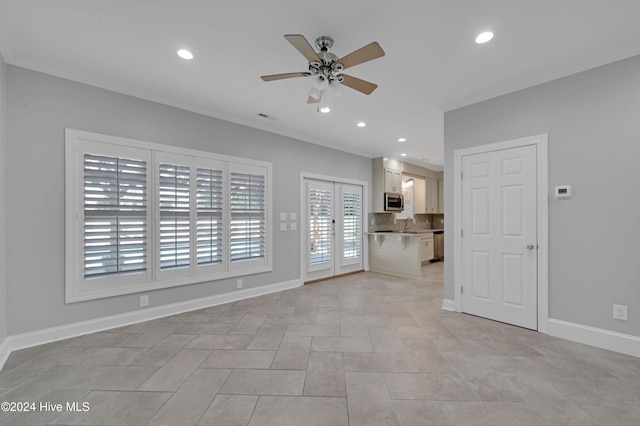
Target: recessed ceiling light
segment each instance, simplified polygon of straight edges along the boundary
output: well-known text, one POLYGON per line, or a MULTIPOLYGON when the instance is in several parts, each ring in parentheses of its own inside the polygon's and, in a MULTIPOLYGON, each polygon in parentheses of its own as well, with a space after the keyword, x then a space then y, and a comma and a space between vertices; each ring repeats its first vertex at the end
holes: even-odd
POLYGON ((193 59, 194 56, 193 55, 189 50, 183 49, 181 49, 177 51, 178 56, 182 58, 182 59, 189 60, 193 59))
POLYGON ((361 121, 357 123, 357 127, 361 127, 361 128, 366 126, 367 124, 365 122, 361 121))
POLYGON ((405 157, 408 155, 405 153, 401 153, 401 155, 400 153, 401 157, 405 157))
POLYGON ((330 112, 330 108, 328 106, 324 106, 320 108, 319 107, 319 111, 322 113, 328 113, 330 112))
POLYGON ((407 140, 406 138, 402 137, 398 139, 398 142, 406 142, 407 140))
POLYGON ((489 41, 493 38, 494 34, 489 31, 487 31, 480 34, 476 37, 475 41, 477 44, 481 44, 485 43, 489 41))

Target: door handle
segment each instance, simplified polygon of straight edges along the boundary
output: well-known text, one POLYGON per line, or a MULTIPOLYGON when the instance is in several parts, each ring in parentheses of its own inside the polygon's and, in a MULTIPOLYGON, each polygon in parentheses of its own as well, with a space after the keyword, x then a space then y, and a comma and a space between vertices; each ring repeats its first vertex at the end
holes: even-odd
POLYGON ((534 249, 534 245, 532 244, 527 244, 526 249, 528 250, 532 250, 534 249))

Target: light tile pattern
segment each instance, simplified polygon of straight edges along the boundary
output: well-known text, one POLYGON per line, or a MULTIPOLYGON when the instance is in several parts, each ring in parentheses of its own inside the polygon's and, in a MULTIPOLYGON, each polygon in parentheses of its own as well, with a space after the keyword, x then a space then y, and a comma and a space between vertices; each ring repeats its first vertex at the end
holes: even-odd
POLYGON ((640 425, 640 359, 545 336, 539 333, 472 316, 442 310, 443 264, 425 265, 423 280, 408 280, 371 273, 354 274, 282 292, 17 351, 10 356, 0 375, 0 401, 36 401, 39 410, 28 413, 0 412, 0 425, 41 425, 70 424, 98 425, 399 425, 640 425), (40 410, 39 403, 64 404, 63 412, 40 410))

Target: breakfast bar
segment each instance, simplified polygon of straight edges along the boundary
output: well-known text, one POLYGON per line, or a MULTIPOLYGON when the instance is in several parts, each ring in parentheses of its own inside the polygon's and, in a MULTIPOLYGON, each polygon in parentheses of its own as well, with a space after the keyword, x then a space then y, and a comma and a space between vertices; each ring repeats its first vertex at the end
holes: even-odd
POLYGON ((421 242, 421 236, 416 233, 393 232, 385 233, 374 232, 368 233, 369 243, 369 253, 370 271, 408 278, 417 279, 422 279, 420 246, 421 242))

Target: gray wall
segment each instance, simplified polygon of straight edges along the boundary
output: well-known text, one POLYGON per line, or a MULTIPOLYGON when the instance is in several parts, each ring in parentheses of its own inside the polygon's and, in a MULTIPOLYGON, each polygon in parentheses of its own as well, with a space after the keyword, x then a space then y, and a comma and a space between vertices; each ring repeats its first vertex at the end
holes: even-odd
POLYGON ((7 260, 6 256, 7 250, 7 195, 6 191, 7 185, 7 124, 6 118, 7 80, 7 67, 3 59, 2 55, 0 55, 0 346, 7 335, 7 260))
MULTIPOLYGON (((640 55, 628 59, 456 110, 445 113, 445 208, 447 217, 454 218, 453 185, 453 153, 459 149, 545 133, 549 134, 549 317, 636 336, 640 336, 640 159, 640 55), (574 186, 571 200, 557 200, 552 196, 554 186, 567 184, 574 186), (629 322, 612 320, 613 303, 629 306, 629 322)), ((445 298, 454 299, 453 264, 448 261, 445 265, 445 298)), ((452 258, 452 221, 446 221, 446 257, 452 258)))
MULTIPOLYGON (((8 333, 12 335, 132 311, 138 309, 138 294, 64 305, 64 128, 69 128, 273 162, 274 248, 273 272, 244 277, 244 288, 282 282, 299 278, 299 232, 279 232, 279 212, 297 212, 299 217, 299 178, 302 171, 371 182, 371 160, 190 112, 8 65, 8 156, 9 160, 8 219, 9 268, 8 275, 8 333)), ((150 292, 151 307, 204 297, 235 290, 235 278, 150 292)))

